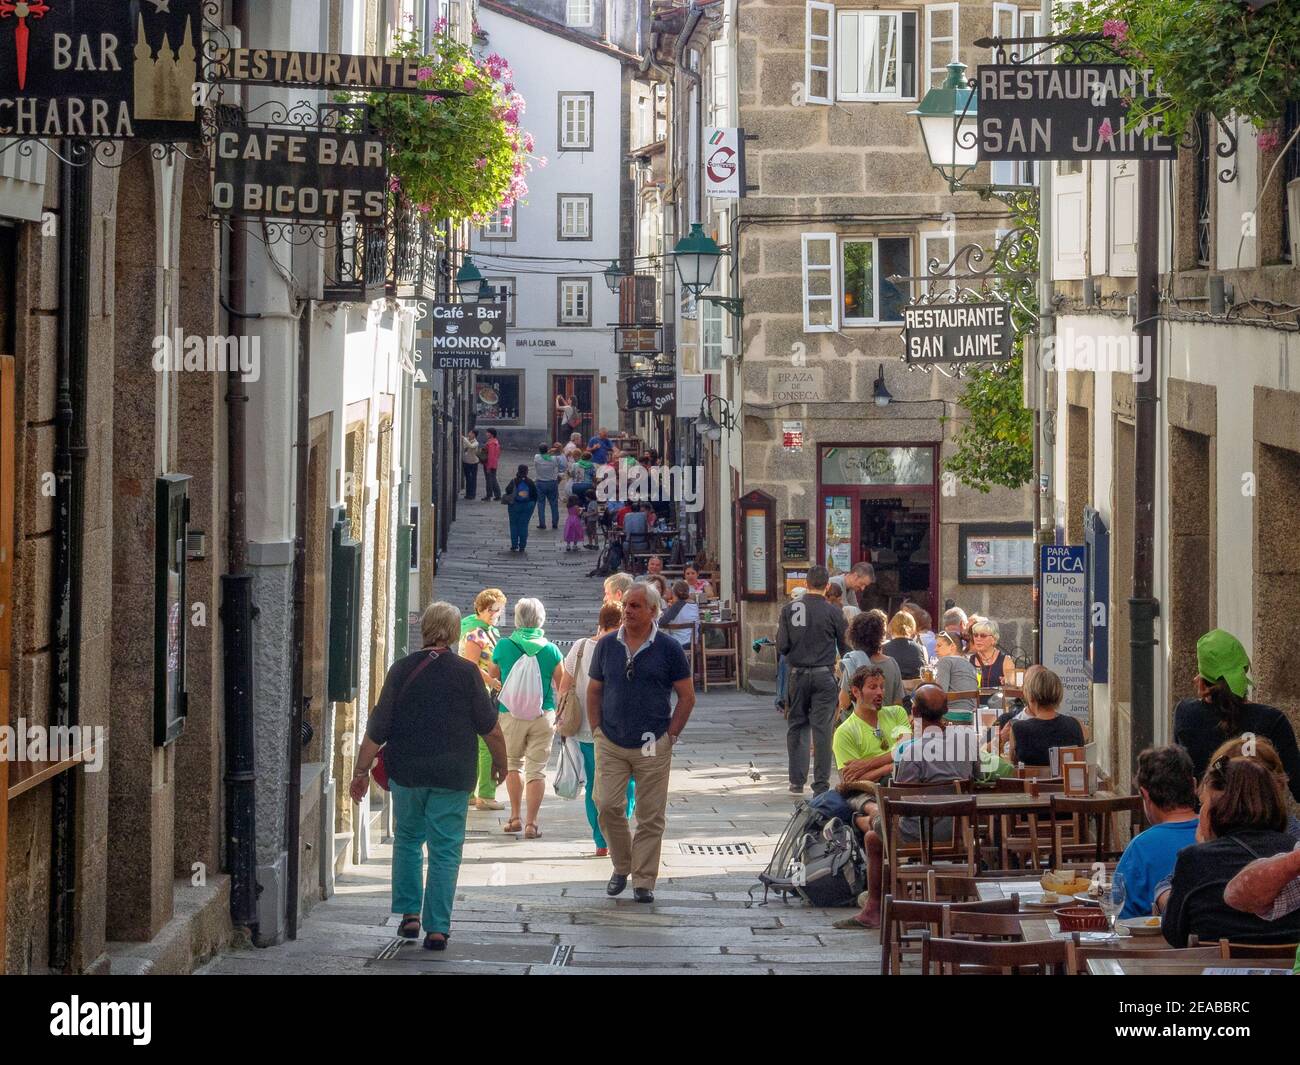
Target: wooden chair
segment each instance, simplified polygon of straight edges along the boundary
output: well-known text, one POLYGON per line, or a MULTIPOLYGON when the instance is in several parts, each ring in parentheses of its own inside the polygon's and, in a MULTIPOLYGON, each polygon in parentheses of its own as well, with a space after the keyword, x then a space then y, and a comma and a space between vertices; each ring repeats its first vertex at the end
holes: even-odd
POLYGON ((1128 813, 1129 838, 1141 832, 1144 824, 1142 798, 1137 795, 1108 799, 1072 797, 1053 793, 1050 797, 1052 813, 1052 854, 1054 867, 1059 868, 1069 859, 1080 859, 1103 863, 1121 856, 1127 841, 1119 842, 1116 834, 1112 834, 1114 815, 1128 813), (1064 830, 1072 823, 1075 843, 1066 843, 1064 830), (1085 826, 1091 829, 1092 841, 1087 843, 1083 833, 1085 826))
POLYGON ((941 933, 943 938, 969 938, 987 941, 1023 941, 1024 937, 1021 921, 1039 916, 1029 912, 1019 912, 1006 914, 977 912, 950 912, 946 914, 941 933))
POLYGON ((881 974, 900 973, 903 951, 919 942, 919 926, 925 926, 925 931, 937 931, 941 928, 946 914, 953 910, 991 914, 1009 914, 1017 912, 1019 904, 1018 896, 989 902, 949 903, 935 903, 910 900, 897 900, 890 894, 883 899, 881 926, 881 974))
POLYGON ((900 881, 924 882, 927 873, 932 870, 948 873, 964 872, 973 876, 978 867, 974 828, 977 817, 976 799, 970 796, 931 799, 905 798, 890 795, 894 788, 879 790, 881 824, 884 830, 885 858, 888 868, 888 891, 897 898, 901 897, 899 889, 900 881), (915 842, 904 842, 901 836, 901 819, 914 816, 918 821, 920 839, 915 842), (947 818, 953 818, 952 838, 946 842, 934 839, 935 822, 947 818))
POLYGON ((1068 940, 1056 940, 1029 942, 985 942, 970 940, 933 938, 927 929, 921 935, 921 975, 933 975, 931 966, 937 966, 937 975, 943 975, 946 967, 950 967, 954 975, 1009 971, 1015 976, 1028 969, 1040 974, 1068 974, 1068 940))
POLYGON ((1300 945, 1296 943, 1284 944, 1273 944, 1232 942, 1225 938, 1219 940, 1218 949, 1220 959, 1253 959, 1285 961, 1289 967, 1293 963, 1300 945))
POLYGON ((660 630, 674 636, 677 632, 689 632, 689 646, 685 648, 692 669, 693 681, 697 687, 702 683, 702 671, 700 665, 700 643, 697 638, 696 626, 691 623, 683 624, 665 624, 660 626, 660 630))
MULTIPOLYGON (((711 684, 715 687, 736 687, 739 691, 739 652, 737 647, 714 648, 701 641, 703 689, 707 693, 711 684)), ((736 634, 739 630, 731 630, 732 635, 736 634)))
POLYGON ((1220 949, 1216 946, 1190 946, 1185 949, 1153 946, 1149 948, 1113 947, 1102 945, 1081 945, 1079 933, 1074 933, 1067 942, 1069 946, 1069 969, 1072 974, 1081 975, 1088 973, 1087 961, 1094 959, 1145 959, 1183 961, 1205 961, 1208 965, 1220 959, 1220 949))

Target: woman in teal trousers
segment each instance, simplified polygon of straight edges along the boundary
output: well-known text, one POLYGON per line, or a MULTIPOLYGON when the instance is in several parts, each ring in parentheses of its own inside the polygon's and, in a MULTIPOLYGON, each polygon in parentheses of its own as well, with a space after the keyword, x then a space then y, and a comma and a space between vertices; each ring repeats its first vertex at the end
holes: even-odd
POLYGON ((451 928, 451 915, 464 842, 468 801, 477 781, 478 737, 484 738, 493 758, 493 775, 498 783, 505 778, 506 752, 496 707, 489 696, 478 668, 453 651, 460 635, 461 612, 451 603, 435 602, 426 609, 422 621, 423 649, 396 662, 389 671, 360 749, 349 793, 358 804, 366 798, 371 769, 381 750, 393 801, 395 825, 392 853, 392 910, 402 916, 399 935, 415 940, 423 926, 425 949, 445 951, 451 928))

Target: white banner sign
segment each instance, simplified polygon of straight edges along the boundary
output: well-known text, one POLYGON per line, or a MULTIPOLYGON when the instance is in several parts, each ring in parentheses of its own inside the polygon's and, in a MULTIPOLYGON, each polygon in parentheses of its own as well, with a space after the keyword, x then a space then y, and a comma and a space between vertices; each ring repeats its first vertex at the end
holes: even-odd
POLYGON ((708 127, 704 131, 704 166, 706 195, 716 197, 743 197, 745 193, 744 129, 708 127))

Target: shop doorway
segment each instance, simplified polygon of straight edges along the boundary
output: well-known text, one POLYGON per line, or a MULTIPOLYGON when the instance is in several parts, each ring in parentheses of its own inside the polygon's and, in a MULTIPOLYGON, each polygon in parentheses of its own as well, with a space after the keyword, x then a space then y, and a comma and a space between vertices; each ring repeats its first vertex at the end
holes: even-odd
POLYGON ((567 442, 572 432, 579 432, 585 442, 595 435, 596 423, 596 375, 592 373, 580 373, 568 374, 552 373, 550 394, 552 433, 552 440, 559 442, 567 442), (580 421, 576 427, 571 427, 564 422, 561 412, 555 409, 555 399, 562 395, 571 400, 579 415, 580 421))
POLYGON ((822 449, 819 493, 821 508, 819 536, 821 559, 833 572, 845 572, 858 562, 871 562, 876 569, 876 583, 859 602, 866 609, 878 607, 890 615, 911 599, 937 618, 939 567, 936 552, 938 541, 938 504, 936 486, 936 447, 830 447, 822 449))

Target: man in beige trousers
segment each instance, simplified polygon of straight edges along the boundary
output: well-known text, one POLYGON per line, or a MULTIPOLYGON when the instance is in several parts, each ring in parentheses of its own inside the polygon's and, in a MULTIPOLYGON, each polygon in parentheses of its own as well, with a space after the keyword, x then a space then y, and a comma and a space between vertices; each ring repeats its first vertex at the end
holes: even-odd
POLYGON ((621 895, 631 875, 635 901, 652 904, 659 867, 673 749, 696 703, 691 667, 678 640, 658 630, 659 596, 653 585, 637 584, 623 596, 623 626, 597 643, 588 674, 587 711, 595 742, 595 783, 592 795, 601 829, 608 843, 614 872, 607 885, 608 896, 621 895), (626 792, 629 778, 636 783, 636 833, 631 834, 626 813, 626 792))

